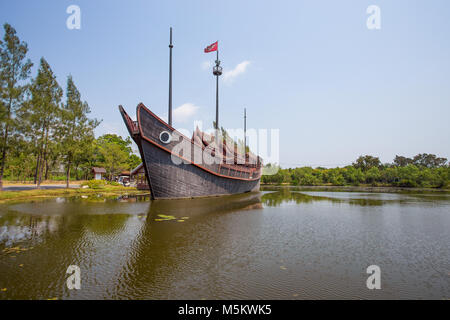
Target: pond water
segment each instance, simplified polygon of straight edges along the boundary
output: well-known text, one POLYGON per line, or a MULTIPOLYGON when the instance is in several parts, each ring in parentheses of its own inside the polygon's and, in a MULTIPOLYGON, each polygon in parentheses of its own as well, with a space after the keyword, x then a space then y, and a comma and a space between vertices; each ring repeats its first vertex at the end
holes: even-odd
POLYGON ((307 191, 294 188, 266 188, 258 193, 194 200, 150 201, 148 197, 134 197, 104 198, 100 196, 61 198, 0 205, 0 299, 279 299, 450 299, 450 195, 442 193, 372 193, 307 191), (366 285, 369 265, 378 265, 381 271, 381 290, 369 290, 366 285), (72 264, 80 267, 81 289, 68 290, 66 269, 72 264))

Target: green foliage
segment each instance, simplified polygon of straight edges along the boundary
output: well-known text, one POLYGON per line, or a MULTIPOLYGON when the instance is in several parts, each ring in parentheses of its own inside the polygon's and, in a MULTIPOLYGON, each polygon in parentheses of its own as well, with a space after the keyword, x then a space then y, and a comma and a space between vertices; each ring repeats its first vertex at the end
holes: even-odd
POLYGON ((101 180, 89 180, 86 184, 89 188, 94 189, 101 189, 105 188, 106 182, 107 181, 101 180))
POLYGON ((394 165, 403 167, 412 164, 419 167, 436 168, 444 166, 448 160, 445 158, 437 157, 436 155, 423 153, 424 154, 419 154, 415 156, 411 159, 403 156, 396 156, 394 160, 394 165))
POLYGON ((128 159, 129 167, 131 170, 135 168, 140 164, 142 163, 142 159, 138 156, 135 154, 131 153, 129 156, 129 161, 128 159))
POLYGON ((365 176, 361 169, 359 168, 355 168, 351 166, 345 168, 345 171, 343 171, 343 176, 345 180, 348 184, 356 186, 360 184, 365 182, 365 176))
POLYGON ((263 167, 263 175, 260 182, 267 183, 279 184, 284 183, 289 183, 290 181, 286 176, 285 170, 281 170, 279 166, 275 164, 273 165, 269 163, 263 167))
POLYGON ((18 135, 19 121, 17 121, 16 114, 22 104, 28 88, 26 81, 28 79, 32 65, 31 60, 25 60, 28 49, 26 42, 21 42, 16 33, 16 30, 10 25, 6 23, 4 26, 5 33, 2 41, 0 41, 0 130, 1 134, 0 145, 0 190, 2 189, 5 166, 7 162, 11 147, 15 145, 15 141, 18 135))
POLYGON ((409 158, 402 156, 400 156, 396 155, 396 156, 393 162, 394 162, 394 165, 398 166, 402 166, 402 167, 413 163, 413 160, 409 158))
POLYGON ((444 165, 447 161, 447 159, 445 158, 436 157, 436 155, 423 153, 425 154, 420 154, 416 155, 413 159, 413 163, 417 166, 421 166, 429 168, 436 168, 444 165))
POLYGON ((28 50, 27 44, 20 41, 14 29, 9 24, 5 24, 3 41, 0 40, 0 190, 2 185, 3 176, 10 180, 21 181, 33 181, 39 185, 42 180, 47 179, 61 180, 64 175, 67 185, 70 180, 90 179, 92 166, 105 167, 110 179, 123 170, 131 170, 141 163, 141 159, 133 153, 131 147, 132 141, 113 134, 107 134, 95 139, 94 130, 100 123, 97 119, 89 118, 90 109, 87 103, 81 99, 81 95, 73 80, 72 76, 68 76, 67 81, 65 101, 62 101, 63 92, 49 63, 42 57, 35 77, 29 81, 32 64, 26 57, 28 50))
POLYGON ((107 134, 102 136, 97 139, 97 149, 98 161, 99 165, 105 168, 108 176, 111 181, 113 176, 120 174, 120 172, 131 168, 130 164, 131 146, 131 140, 128 138, 124 140, 123 138, 114 134, 107 134))
POLYGON ((130 138, 129 136, 125 139, 122 138, 122 137, 115 134, 104 134, 97 139, 98 144, 101 145, 113 144, 119 146, 121 150, 127 153, 131 153, 132 151, 131 146, 132 142, 130 138))
POLYGON ((375 184, 380 181, 380 176, 381 178, 380 171, 378 168, 379 167, 371 167, 365 174, 365 180, 367 184, 377 185, 375 184))
POLYGON ((66 102, 60 110, 60 124, 57 130, 59 136, 61 149, 61 154, 64 159, 66 170, 66 183, 68 188, 70 177, 70 169, 73 163, 79 163, 86 159, 86 154, 92 151, 92 144, 94 140, 94 129, 101 123, 96 119, 90 119, 86 116, 90 113, 90 109, 87 103, 81 100, 81 96, 70 75, 67 81, 67 88, 66 92, 67 96, 66 102))
POLYGON ((355 163, 353 163, 353 167, 361 169, 362 171, 366 171, 374 167, 378 167, 382 164, 381 163, 378 157, 374 157, 369 155, 364 155, 366 156, 361 156, 357 159, 355 163))
POLYGON ((31 100, 26 105, 26 110, 24 113, 24 120, 28 121, 28 127, 30 130, 24 133, 30 139, 37 138, 36 151, 38 155, 37 172, 37 183, 39 185, 43 178, 44 168, 48 162, 49 156, 54 149, 56 139, 55 130, 59 124, 59 113, 60 103, 63 93, 50 66, 44 58, 41 58, 37 76, 32 82, 31 87, 31 100))
POLYGON ((277 166, 267 164, 264 169, 261 183, 288 184, 307 186, 322 185, 332 185, 337 186, 352 185, 356 186, 362 184, 378 186, 412 187, 435 188, 448 188, 450 183, 450 168, 446 163, 446 158, 439 158, 434 155, 419 155, 413 158, 422 163, 422 165, 415 165, 415 160, 406 161, 404 157, 397 156, 394 160, 394 164, 382 165, 378 158, 370 156, 365 156, 359 157, 353 165, 342 168, 333 168, 329 169, 320 167, 316 168, 307 167, 283 169, 277 166))

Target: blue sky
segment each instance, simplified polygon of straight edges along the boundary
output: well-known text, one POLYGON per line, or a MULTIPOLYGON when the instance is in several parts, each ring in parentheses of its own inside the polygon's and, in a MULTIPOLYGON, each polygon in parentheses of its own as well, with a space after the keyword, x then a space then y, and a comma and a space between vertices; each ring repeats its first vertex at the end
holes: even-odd
POLYGON ((122 104, 132 115, 141 101, 159 115, 167 115, 168 85, 168 34, 170 25, 174 28, 174 108, 184 105, 174 126, 192 129, 194 119, 210 124, 215 115, 215 82, 210 68, 204 66, 215 59, 215 54, 205 54, 202 49, 218 39, 224 72, 229 72, 228 81, 221 80, 220 100, 220 121, 222 126, 229 128, 241 127, 243 107, 247 107, 248 126, 254 128, 280 128, 280 162, 283 167, 304 165, 339 166, 349 164, 361 154, 379 155, 383 162, 391 161, 396 154, 410 156, 424 152, 450 157, 450 2, 445 0, 419 1, 344 0, 314 1, 115 1, 109 0, 33 1, 0 1, 0 23, 11 23, 30 48, 29 56, 35 64, 33 76, 41 56, 46 57, 64 89, 67 75, 71 74, 95 117, 104 120, 96 134, 111 132, 127 135, 116 106, 122 104), (66 26, 67 6, 77 4, 81 10, 81 30, 69 30, 66 26), (381 30, 369 30, 366 26, 368 5, 378 5, 381 10, 381 30))

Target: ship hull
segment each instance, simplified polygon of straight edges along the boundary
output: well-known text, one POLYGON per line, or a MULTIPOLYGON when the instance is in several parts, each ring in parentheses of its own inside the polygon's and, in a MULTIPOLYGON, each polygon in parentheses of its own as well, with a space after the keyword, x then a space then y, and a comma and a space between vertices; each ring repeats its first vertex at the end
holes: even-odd
POLYGON ((186 198, 216 196, 242 193, 259 190, 260 180, 254 180, 251 181, 239 180, 216 176, 194 165, 185 163, 178 164, 174 164, 171 155, 163 150, 144 140, 141 145, 142 152, 141 156, 148 173, 149 184, 152 195, 154 199, 163 199, 186 198))
POLYGON ((137 108, 137 122, 133 122, 121 106, 120 108, 123 118, 130 134, 138 146, 144 166, 149 187, 153 199, 177 199, 216 196, 237 194, 255 191, 259 191, 260 183, 261 168, 259 164, 250 168, 237 165, 228 165, 219 162, 197 163, 194 158, 200 154, 200 158, 204 157, 205 147, 200 146, 181 134, 151 112, 141 103, 137 108), (174 141, 167 143, 162 142, 160 138, 161 132, 169 132, 174 141), (174 151, 181 146, 185 152, 174 151))

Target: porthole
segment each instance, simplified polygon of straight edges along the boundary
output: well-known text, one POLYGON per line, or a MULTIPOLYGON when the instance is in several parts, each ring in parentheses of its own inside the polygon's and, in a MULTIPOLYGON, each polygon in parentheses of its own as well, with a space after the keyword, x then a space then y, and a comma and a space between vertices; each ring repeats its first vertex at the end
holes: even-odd
POLYGON ((170 143, 171 141, 171 134, 169 132, 165 131, 161 132, 159 137, 160 141, 166 144, 170 143))

